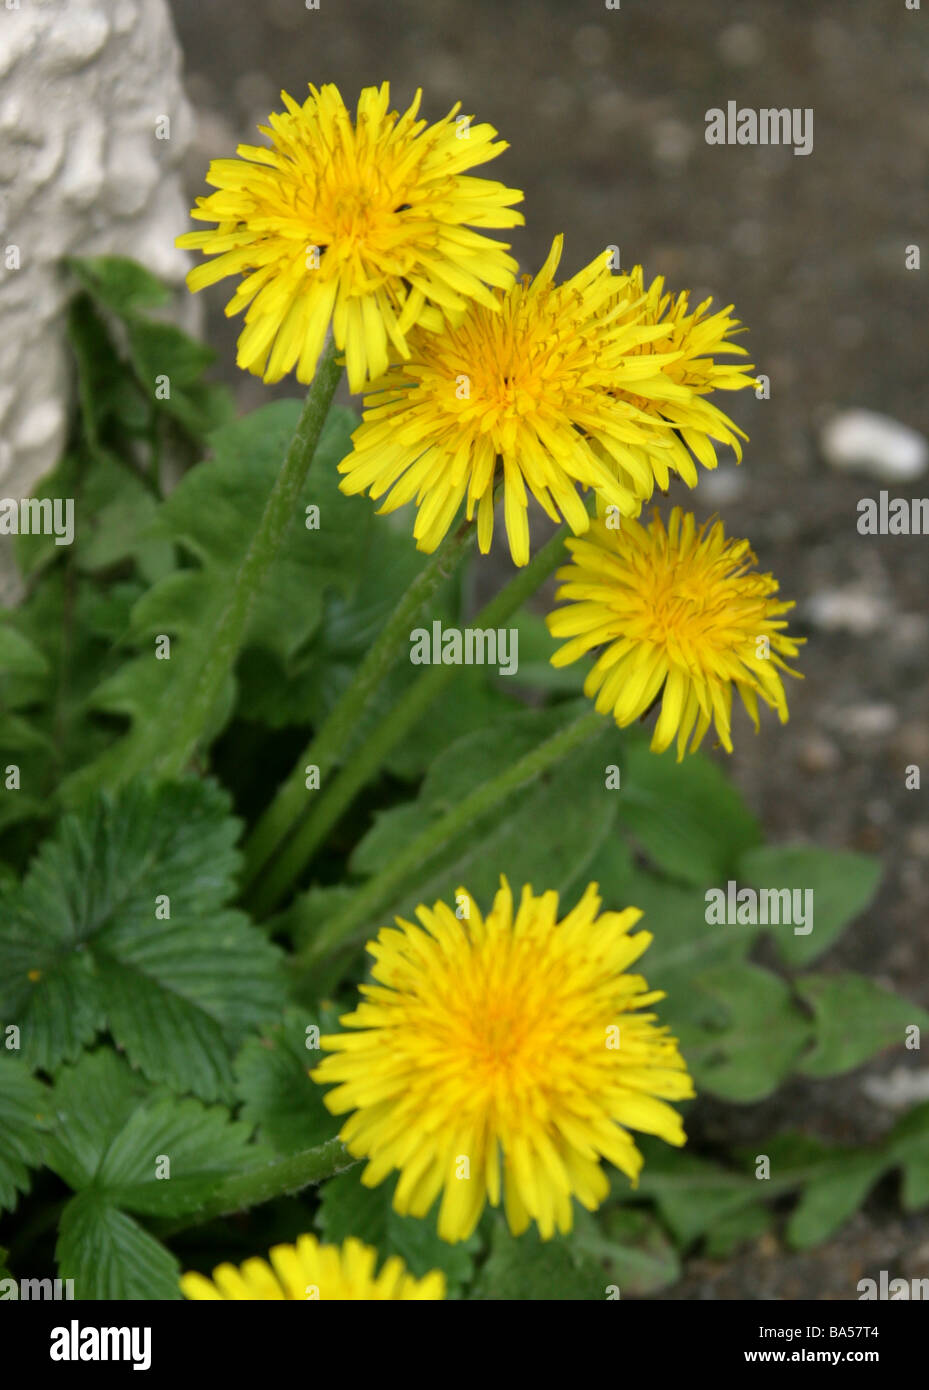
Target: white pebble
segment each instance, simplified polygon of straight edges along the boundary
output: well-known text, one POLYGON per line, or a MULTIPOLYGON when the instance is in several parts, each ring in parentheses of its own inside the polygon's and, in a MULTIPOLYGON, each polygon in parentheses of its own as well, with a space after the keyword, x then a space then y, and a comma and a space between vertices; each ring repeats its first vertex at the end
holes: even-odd
POLYGON ((889 417, 864 409, 854 409, 836 414, 823 428, 820 435, 820 448, 828 465, 839 472, 860 473, 886 482, 903 482, 920 476, 929 466, 929 442, 917 431, 889 417))

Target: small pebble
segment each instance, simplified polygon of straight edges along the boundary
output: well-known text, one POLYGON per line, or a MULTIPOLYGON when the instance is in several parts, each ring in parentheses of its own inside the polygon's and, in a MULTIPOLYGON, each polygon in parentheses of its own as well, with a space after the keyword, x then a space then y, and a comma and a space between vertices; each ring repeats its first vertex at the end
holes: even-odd
POLYGON ((880 738, 892 732, 897 727, 898 717, 896 708, 888 703, 877 702, 850 706, 836 712, 834 717, 836 726, 845 736, 857 738, 880 738))
POLYGON ((869 636, 887 625, 891 610, 887 602, 873 594, 854 587, 825 590, 809 598, 804 605, 804 615, 815 628, 828 632, 849 632, 856 636, 869 636))
POLYGON ((895 1068, 885 1077, 868 1077, 862 1081, 861 1089, 869 1099, 889 1109, 901 1110, 929 1099, 929 1068, 902 1065, 895 1068))
POLYGON ((921 433, 887 416, 865 409, 842 411, 826 423, 819 434, 820 449, 827 464, 837 471, 865 475, 883 482, 905 482, 921 476, 929 466, 929 443, 921 433))

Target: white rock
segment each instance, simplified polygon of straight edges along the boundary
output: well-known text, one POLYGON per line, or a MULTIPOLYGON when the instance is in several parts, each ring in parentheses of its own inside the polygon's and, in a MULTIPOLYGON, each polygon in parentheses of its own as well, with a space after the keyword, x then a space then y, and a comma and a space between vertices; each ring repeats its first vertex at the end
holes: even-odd
POLYGON ((855 409, 839 413, 826 423, 820 434, 820 446, 823 456, 830 467, 840 472, 859 473, 885 482, 905 482, 920 476, 929 466, 929 441, 917 431, 887 416, 865 409, 855 409))
POLYGON ((929 1099, 929 1069, 901 1066, 894 1068, 886 1077, 870 1077, 863 1080, 860 1087, 868 1098, 876 1103, 893 1110, 902 1110, 929 1099))
MULTIPOLYGON (((120 254, 137 259, 178 288, 174 318, 191 330, 202 318, 202 307, 181 288, 192 259, 174 247, 175 236, 190 227, 180 170, 195 124, 181 81, 181 54, 165 0, 56 0, 52 3, 25 2, 9 12, 0 0, 0 304, 0 372, 3 437, 0 449, 0 485, 4 496, 27 497, 58 460, 65 435, 74 379, 65 334, 65 308, 73 289, 59 264, 65 256, 120 254), (155 121, 163 113, 170 117, 170 139, 156 139, 155 121), (19 247, 20 269, 6 269, 3 254, 7 246, 19 247)), ((0 602, 10 602, 15 576, 12 546, 0 539, 0 602)))
POLYGON ((861 704, 847 707, 836 712, 834 718, 835 726, 848 737, 857 738, 879 738, 887 735, 895 729, 899 721, 896 708, 888 702, 876 702, 872 704, 861 704))
POLYGON ((875 594, 853 587, 818 592, 804 603, 803 613, 813 626, 826 632, 847 631, 856 636, 867 636, 877 631, 887 622, 891 612, 889 604, 875 594))

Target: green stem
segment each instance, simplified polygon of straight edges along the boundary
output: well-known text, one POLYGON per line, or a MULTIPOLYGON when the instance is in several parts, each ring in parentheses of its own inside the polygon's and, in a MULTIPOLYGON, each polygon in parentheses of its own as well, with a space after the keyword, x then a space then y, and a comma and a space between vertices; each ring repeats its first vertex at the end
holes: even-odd
POLYGON ((207 1192, 200 1190, 185 1203, 176 1190, 171 1197, 172 1217, 156 1224, 157 1233, 162 1239, 194 1225, 201 1225, 216 1218, 253 1207, 273 1199, 293 1194, 347 1170, 357 1163, 339 1139, 333 1139, 321 1145, 284 1157, 277 1158, 259 1167, 235 1174, 230 1174, 210 1184, 207 1192))
POLYGON ((229 599, 220 621, 209 636, 195 686, 179 702, 154 771, 165 777, 178 776, 189 762, 241 648, 253 604, 292 518, 343 370, 336 363, 336 348, 331 339, 319 362, 295 432, 253 538, 235 578, 229 599))
MULTIPOLYGON (((359 790, 374 778, 393 748, 411 730, 454 677, 454 666, 433 666, 415 681, 384 719, 380 719, 364 743, 353 754, 319 798, 250 895, 250 907, 259 919, 272 911, 299 876, 359 790)), ((564 541, 570 530, 563 525, 537 554, 471 622, 474 627, 487 629, 501 626, 565 559, 564 541)))
MULTIPOLYGON (((362 713, 409 640, 410 629, 425 602, 453 572, 477 535, 474 523, 466 523, 444 541, 401 598, 373 646, 368 651, 349 686, 297 760, 293 770, 256 825, 246 845, 242 889, 247 890, 306 809, 305 767, 317 766, 322 781, 342 755, 362 713)), ((262 887, 249 901, 251 911, 258 913, 257 902, 266 903, 267 895, 262 887)))
POLYGON ((606 727, 606 718, 595 711, 587 711, 504 770, 500 775, 478 787, 449 812, 411 841, 400 855, 355 893, 345 909, 330 919, 319 936, 292 959, 292 966, 299 973, 308 971, 329 952, 354 939, 355 934, 370 928, 371 920, 388 908, 409 875, 423 866, 446 845, 518 789, 524 786, 606 727))

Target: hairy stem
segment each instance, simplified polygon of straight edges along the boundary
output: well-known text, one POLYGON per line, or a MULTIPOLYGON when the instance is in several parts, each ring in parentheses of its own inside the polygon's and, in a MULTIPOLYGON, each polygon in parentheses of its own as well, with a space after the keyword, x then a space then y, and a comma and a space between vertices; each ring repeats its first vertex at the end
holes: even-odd
MULTIPOLYGON (((455 676, 454 666, 433 666, 412 684, 384 719, 379 720, 369 735, 318 798, 252 893, 249 904, 259 918, 272 911, 299 877, 358 791, 375 777, 394 747, 410 731, 455 676)), ((529 563, 471 621, 476 628, 495 628, 503 624, 566 558, 563 543, 570 529, 563 525, 529 563)))
POLYGON ((608 721, 595 711, 587 711, 566 727, 545 740, 494 778, 478 787, 450 811, 412 840, 400 855, 356 892, 344 909, 329 920, 321 933, 292 959, 292 966, 299 973, 306 972, 331 951, 355 939, 357 934, 371 929, 372 920, 389 907, 409 875, 424 865, 456 837, 517 790, 523 787, 575 749, 602 732, 608 721))

